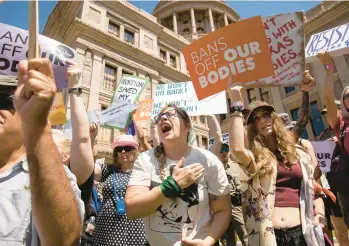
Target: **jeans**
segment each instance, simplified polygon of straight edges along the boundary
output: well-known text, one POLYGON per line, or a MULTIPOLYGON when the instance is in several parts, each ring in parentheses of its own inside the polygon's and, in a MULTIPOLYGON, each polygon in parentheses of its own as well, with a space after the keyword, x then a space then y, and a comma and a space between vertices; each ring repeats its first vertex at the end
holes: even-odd
POLYGON ((277 245, 280 246, 307 246, 304 236, 302 232, 302 227, 303 226, 300 225, 290 228, 274 229, 276 238, 277 245))

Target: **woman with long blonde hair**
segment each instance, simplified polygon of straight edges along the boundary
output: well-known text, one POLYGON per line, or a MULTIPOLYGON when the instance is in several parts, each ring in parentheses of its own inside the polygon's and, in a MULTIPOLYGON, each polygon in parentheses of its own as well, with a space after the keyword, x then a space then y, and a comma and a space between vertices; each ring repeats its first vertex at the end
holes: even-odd
POLYGON ((243 86, 234 86, 228 90, 232 103, 233 111, 230 123, 230 146, 231 152, 236 161, 242 166, 244 171, 241 175, 243 208, 247 230, 249 235, 249 245, 256 245, 271 246, 275 245, 282 246, 312 246, 325 245, 320 224, 324 222, 324 211, 322 203, 313 202, 313 173, 314 167, 310 157, 301 147, 297 146, 294 136, 285 126, 283 122, 275 112, 274 108, 265 102, 255 101, 248 106, 249 113, 246 119, 247 126, 248 148, 245 147, 244 138, 245 133, 243 124, 244 120, 242 113, 243 91, 243 86))

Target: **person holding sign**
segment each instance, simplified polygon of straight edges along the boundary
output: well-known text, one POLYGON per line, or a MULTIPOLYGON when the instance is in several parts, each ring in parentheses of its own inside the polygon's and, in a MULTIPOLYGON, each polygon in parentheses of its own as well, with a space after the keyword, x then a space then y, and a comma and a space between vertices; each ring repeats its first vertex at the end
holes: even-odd
POLYGON ((248 106, 249 112, 246 120, 249 149, 245 147, 242 107, 243 97, 243 87, 236 85, 227 90, 232 103, 233 111, 230 123, 230 136, 235 136, 229 138, 230 147, 233 157, 245 171, 241 176, 246 228, 249 233, 249 245, 274 246, 284 246, 288 245, 305 246, 321 246, 325 244, 321 228, 324 222, 324 209, 313 200, 313 175, 314 167, 310 157, 303 149, 296 147, 296 142, 294 136, 285 126, 280 118, 275 112, 274 108, 265 102, 255 101, 248 106))
POLYGON ((93 236, 94 246, 144 246, 146 242, 143 222, 139 219, 132 222, 126 215, 127 209, 125 206, 125 196, 126 190, 133 168, 136 157, 137 159, 139 146, 132 135, 122 135, 117 137, 112 146, 114 162, 112 165, 105 164, 95 165, 95 180, 99 182, 103 183, 103 190, 102 194, 103 198, 102 205, 97 215, 94 234, 93 236))
POLYGON ((326 75, 324 85, 324 96, 329 124, 340 143, 341 151, 338 164, 336 168, 332 167, 331 168, 332 175, 327 177, 337 191, 338 201, 341 207, 346 225, 349 229, 349 170, 348 166, 349 162, 349 137, 348 133, 349 129, 349 87, 344 88, 343 92, 340 99, 341 103, 341 108, 339 111, 335 103, 334 83, 333 78, 334 68, 334 64, 332 59, 327 52, 320 52, 317 56, 322 63, 326 66, 326 75))
POLYGON ((79 241, 84 211, 83 203, 80 198, 80 191, 77 186, 75 176, 62 164, 60 155, 51 136, 51 128, 48 123, 48 114, 55 96, 56 88, 52 67, 48 59, 31 59, 27 61, 23 61, 19 63, 18 86, 16 91, 17 80, 0 81, 0 140, 2 144, 0 150, 0 198, 1 215, 0 242, 7 245, 77 245, 79 241))
POLYGON ((231 214, 231 205, 228 182, 223 165, 214 154, 206 150, 188 145, 189 134, 192 127, 189 116, 185 110, 170 104, 162 109, 154 119, 161 142, 159 146, 140 155, 136 161, 126 194, 126 200, 127 216, 132 219, 143 218, 145 226, 147 239, 151 246, 185 246, 189 245, 206 246, 218 245, 217 241, 228 227, 231 214))

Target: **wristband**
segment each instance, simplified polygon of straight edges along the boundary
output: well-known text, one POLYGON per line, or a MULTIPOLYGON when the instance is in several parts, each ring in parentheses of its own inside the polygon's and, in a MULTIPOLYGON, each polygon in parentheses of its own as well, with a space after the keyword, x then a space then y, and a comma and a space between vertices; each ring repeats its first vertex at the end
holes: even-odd
POLYGON ((231 105, 232 112, 242 112, 243 109, 243 105, 241 101, 235 101, 237 102, 232 102, 231 105))
POLYGON ((330 69, 328 68, 334 69, 334 64, 328 64, 327 66, 326 64, 326 69, 330 69))
POLYGON ((173 178, 172 176, 168 176, 162 183, 160 186, 160 189, 166 198, 173 198, 181 196, 182 190, 178 184, 173 178))

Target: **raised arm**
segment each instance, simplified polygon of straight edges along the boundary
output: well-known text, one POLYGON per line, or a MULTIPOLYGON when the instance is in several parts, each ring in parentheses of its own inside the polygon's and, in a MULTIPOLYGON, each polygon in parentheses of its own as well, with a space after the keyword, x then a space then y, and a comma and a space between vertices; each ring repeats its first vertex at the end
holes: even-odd
POLYGON ((97 137, 99 129, 98 123, 94 122, 90 125, 89 129, 90 133, 91 145, 94 159, 97 156, 98 152, 98 142, 97 137))
POLYGON ((312 78, 307 70, 304 73, 304 79, 303 83, 301 87, 302 92, 301 105, 299 109, 297 122, 296 123, 293 129, 293 131, 296 135, 296 139, 298 140, 301 134, 306 127, 310 119, 310 109, 309 96, 309 92, 314 82, 313 76, 312 78))
MULTIPOLYGON (((246 167, 250 173, 254 173, 255 169, 254 165, 250 165, 253 161, 247 149, 246 148, 245 137, 244 118, 242 112, 234 112, 230 118, 229 143, 231 153, 235 160, 240 164, 246 167)), ((230 88, 228 91, 229 96, 232 102, 239 102, 242 106, 243 100, 243 87, 238 85, 230 88)))
POLYGON ((218 121, 215 115, 208 115, 207 117, 210 136, 213 136, 214 140, 214 143, 209 150, 217 156, 219 155, 221 147, 223 143, 223 139, 221 129, 218 121))
MULTIPOLYGON (((91 175, 93 171, 94 167, 94 160, 92 151, 91 147, 91 143, 88 119, 82 97, 76 90, 69 93, 70 99, 71 110, 72 132, 72 140, 70 152, 70 167, 72 171, 75 175, 77 179, 79 185, 83 184, 91 175)), ((70 91, 74 88, 78 88, 80 84, 81 70, 77 68, 75 64, 71 64, 68 69, 67 73, 68 81, 68 87, 70 91)))
POLYGON ((77 245, 80 237, 81 221, 78 206, 78 202, 75 197, 73 190, 64 169, 59 152, 53 140, 50 127, 48 123, 48 114, 56 92, 53 69, 48 59, 33 59, 28 62, 22 61, 19 65, 18 88, 15 94, 15 106, 21 120, 24 143, 27 153, 28 162, 30 177, 30 188, 32 207, 33 220, 38 232, 42 245, 58 246, 65 245, 77 245))
POLYGON ((151 131, 151 136, 154 144, 154 148, 155 147, 160 145, 160 141, 157 130, 156 126, 152 121, 150 129, 151 131))
POLYGON ((332 58, 331 58, 327 52, 323 53, 324 52, 320 52, 317 56, 324 65, 326 65, 326 75, 324 85, 324 97, 325 103, 327 110, 327 115, 329 123, 332 129, 334 129, 336 125, 337 121, 339 117, 339 112, 335 103, 334 83, 333 78, 334 66, 332 58))
POLYGON ((132 116, 133 120, 133 124, 134 124, 138 140, 140 144, 143 148, 146 151, 152 149, 152 148, 147 139, 142 128, 139 124, 135 119, 134 113, 132 116))

